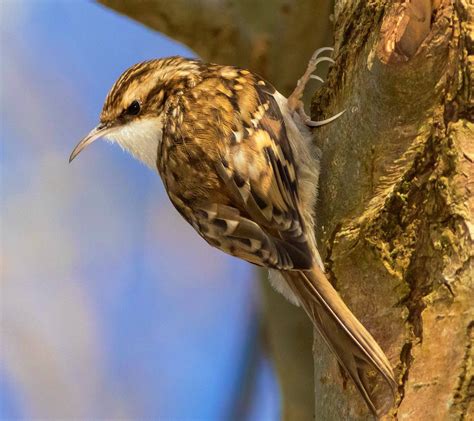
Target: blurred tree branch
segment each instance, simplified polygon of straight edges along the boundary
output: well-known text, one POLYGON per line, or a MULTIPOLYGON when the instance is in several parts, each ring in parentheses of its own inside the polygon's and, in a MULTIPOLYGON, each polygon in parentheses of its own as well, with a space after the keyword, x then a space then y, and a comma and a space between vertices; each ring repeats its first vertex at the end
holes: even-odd
MULTIPOLYGON (((314 131, 323 154, 318 213, 318 235, 330 277, 347 303, 385 349, 399 377, 399 398, 396 410, 386 419, 469 419, 472 415, 472 354, 472 255, 473 111, 472 97, 473 11, 467 0, 357 1, 338 0, 334 9, 336 64, 330 71, 327 83, 312 102, 312 119, 324 118, 346 108, 347 112, 335 123, 314 131)), ((268 78, 283 94, 290 92, 312 52, 320 46, 329 45, 331 2, 313 0, 256 2, 249 0, 139 1, 100 0, 108 6, 187 45, 205 60, 246 67, 268 78)), ((282 389, 284 419, 313 419, 311 328, 303 313, 285 302, 265 284, 267 330, 282 389)), ((336 363, 317 334, 315 338, 316 420, 361 420, 371 418, 350 382, 345 389, 336 363)))
POLYGON ((204 60, 224 64, 232 64, 248 68, 272 81, 281 92, 290 93, 305 67, 310 56, 318 46, 327 45, 331 42, 331 29, 329 18, 332 2, 323 0, 300 0, 296 2, 285 0, 268 0, 264 1, 244 0, 175 0, 171 1, 161 0, 128 1, 118 0, 100 0, 101 3, 150 27, 184 44, 194 51, 204 60))

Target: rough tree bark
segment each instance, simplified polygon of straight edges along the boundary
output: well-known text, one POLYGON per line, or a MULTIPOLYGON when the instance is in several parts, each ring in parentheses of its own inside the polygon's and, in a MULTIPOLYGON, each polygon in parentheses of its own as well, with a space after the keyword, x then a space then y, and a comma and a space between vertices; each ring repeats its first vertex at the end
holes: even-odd
MULTIPOLYGON (((337 2, 335 17, 336 62, 325 85, 313 102, 313 115, 330 114, 342 109, 348 110, 337 125, 329 125, 316 132, 323 154, 319 214, 319 235, 328 270, 341 295, 386 350, 399 378, 399 396, 397 407, 388 419, 438 420, 473 419, 472 340, 474 293, 472 263, 473 158, 474 145, 472 88, 473 40, 472 24, 473 12, 464 1, 433 1, 407 2, 337 2)), ((316 382, 317 403, 315 412, 323 419, 367 420, 364 404, 354 405, 357 398, 354 392, 341 394, 338 381, 316 382), (328 406, 327 401, 341 404, 328 406)), ((317 337, 315 347, 325 351, 317 354, 316 379, 337 378, 337 368, 317 337)))
MULTIPOLYGON (((312 100, 312 119, 324 118, 346 108, 346 113, 335 123, 314 131, 316 140, 323 153, 318 213, 318 236, 330 278, 354 312, 379 342, 394 366, 400 384, 396 409, 386 419, 433 420, 474 420, 472 348, 474 319, 473 308, 474 294, 472 262, 473 216, 474 106, 472 100, 474 10, 467 0, 357 1, 337 0, 333 17, 335 41, 329 41, 330 1, 316 0, 285 1, 219 0, 132 1, 100 0, 104 4, 186 44, 205 60, 248 67, 268 78, 283 94, 290 92, 314 49, 335 43, 335 63, 325 85, 312 100)), ((314 340, 315 394, 311 375, 311 328, 304 314, 264 287, 270 345, 281 383, 284 420, 311 420, 315 395, 316 420, 370 420, 370 415, 349 380, 346 384, 333 357, 317 335, 314 340)))

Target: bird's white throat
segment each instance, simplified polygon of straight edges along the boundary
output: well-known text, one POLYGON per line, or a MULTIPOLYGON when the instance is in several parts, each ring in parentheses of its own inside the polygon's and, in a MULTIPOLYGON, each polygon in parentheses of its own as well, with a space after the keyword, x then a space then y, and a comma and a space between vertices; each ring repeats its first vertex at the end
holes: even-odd
POLYGON ((109 140, 117 143, 133 156, 155 171, 157 170, 157 158, 158 148, 162 140, 162 131, 163 125, 160 117, 154 118, 141 118, 119 127, 104 137, 109 140))

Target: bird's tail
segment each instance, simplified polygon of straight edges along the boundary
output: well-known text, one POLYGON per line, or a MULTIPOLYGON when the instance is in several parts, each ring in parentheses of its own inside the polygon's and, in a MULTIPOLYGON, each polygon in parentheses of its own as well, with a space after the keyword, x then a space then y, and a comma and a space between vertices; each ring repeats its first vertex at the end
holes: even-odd
POLYGON ((316 266, 310 271, 286 271, 282 274, 292 290, 298 298, 300 303, 327 344, 352 379, 370 409, 376 416, 380 416, 387 412, 393 404, 397 386, 391 366, 383 351, 371 335, 352 313, 332 286, 323 272, 316 266), (385 393, 382 400, 377 393, 377 400, 373 390, 368 383, 367 373, 375 371, 381 375, 391 390, 390 394, 385 393))

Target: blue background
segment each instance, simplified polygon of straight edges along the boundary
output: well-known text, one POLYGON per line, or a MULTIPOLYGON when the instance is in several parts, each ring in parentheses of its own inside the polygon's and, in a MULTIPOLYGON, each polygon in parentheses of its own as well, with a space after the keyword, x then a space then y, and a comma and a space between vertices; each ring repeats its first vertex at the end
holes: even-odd
POLYGON ((262 350, 259 316, 260 312, 257 273, 250 265, 218 252, 204 243, 170 206, 158 176, 114 146, 98 141, 69 166, 67 159, 75 143, 96 124, 105 94, 124 69, 141 60, 178 54, 192 56, 192 52, 169 39, 94 3, 75 1, 8 1, 0 2, 1 96, 1 282, 0 415, 2 419, 39 418, 211 420, 237 419, 278 420, 278 392, 271 366, 262 350))

